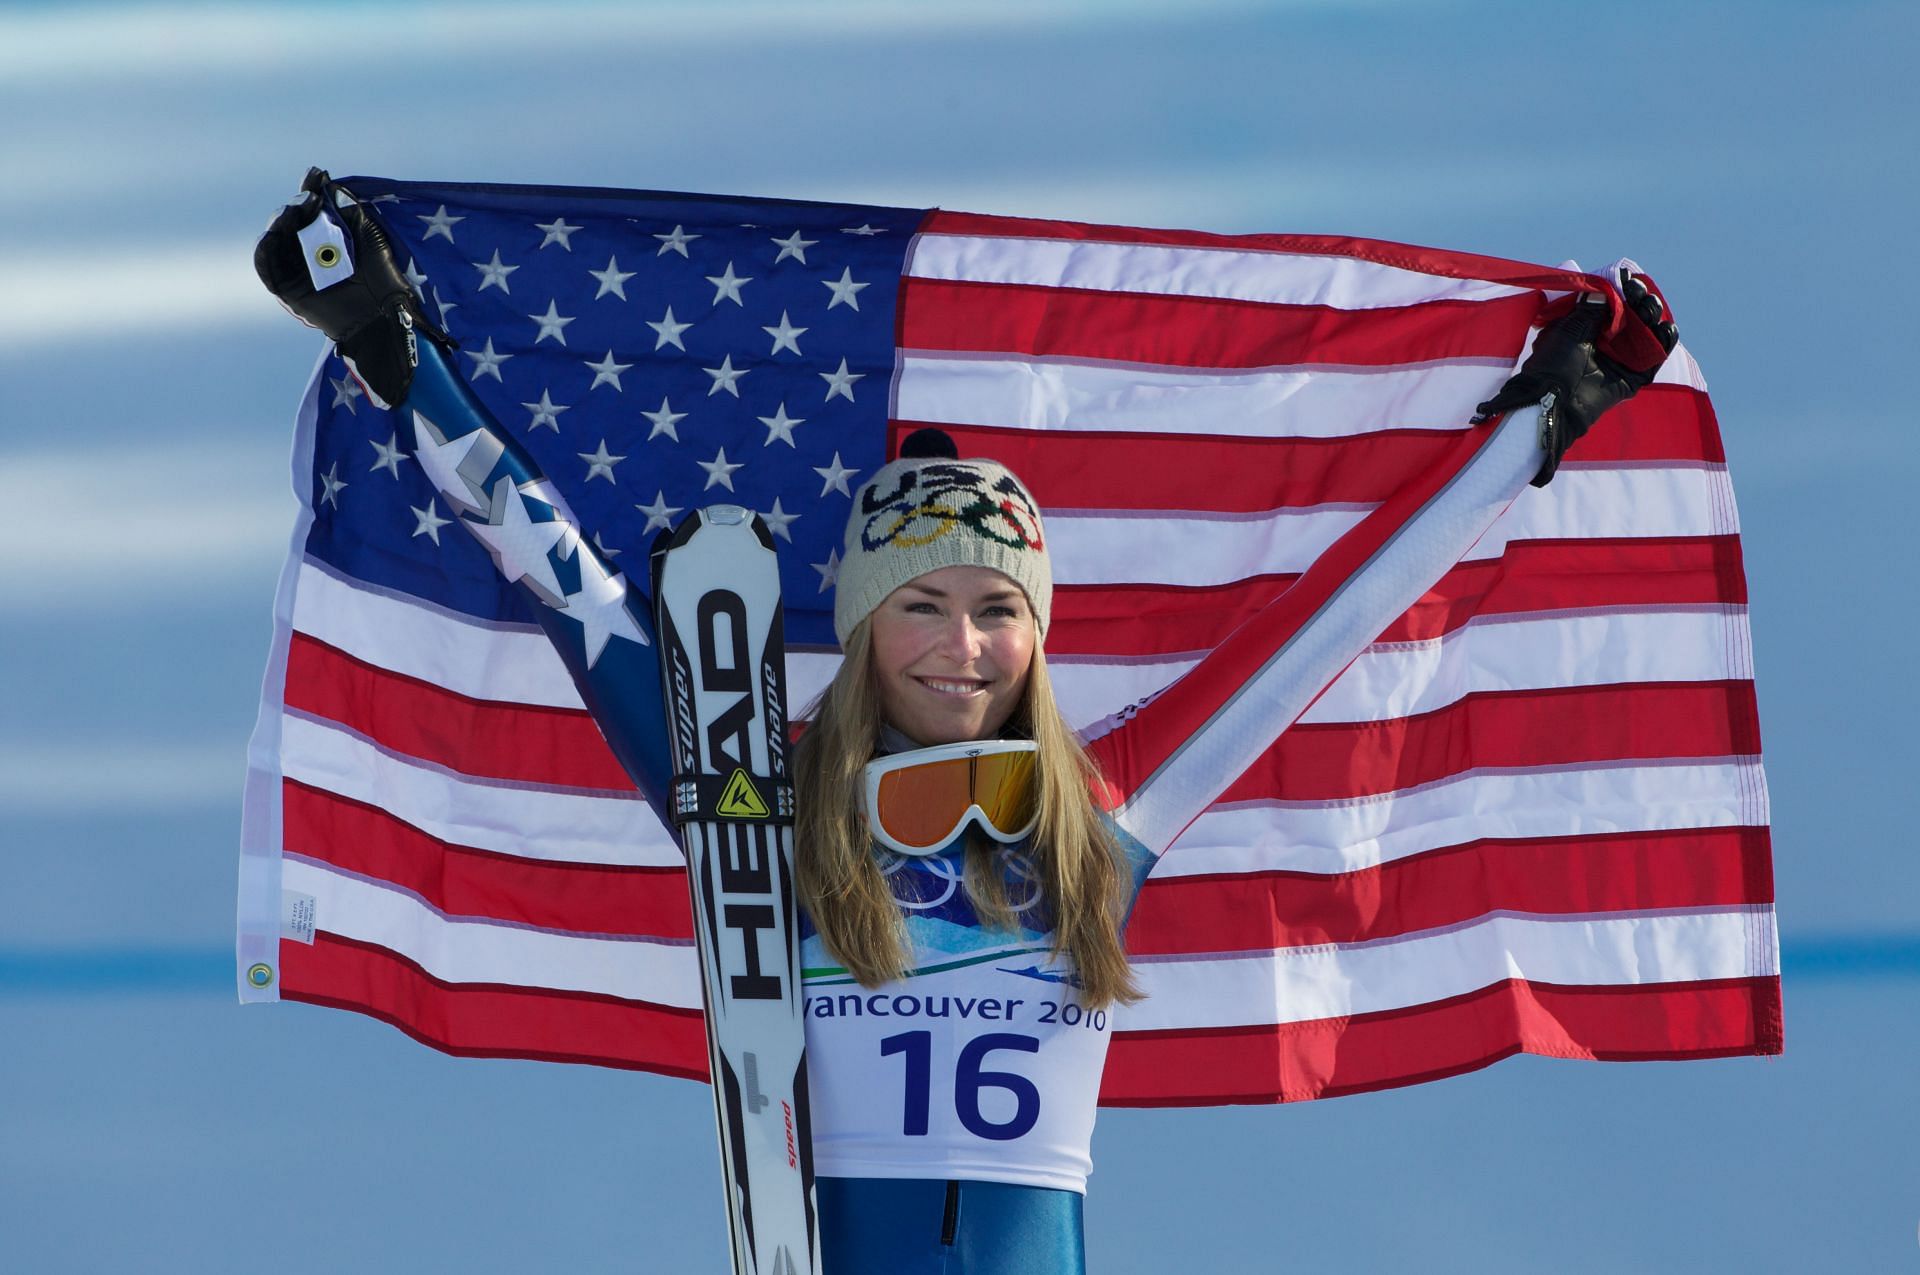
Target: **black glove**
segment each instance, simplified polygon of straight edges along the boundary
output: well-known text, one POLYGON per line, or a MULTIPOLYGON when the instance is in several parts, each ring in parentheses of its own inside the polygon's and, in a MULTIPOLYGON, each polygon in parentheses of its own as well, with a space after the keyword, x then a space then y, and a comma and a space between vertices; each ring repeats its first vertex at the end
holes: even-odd
POLYGON ((453 341, 426 317, 395 259, 385 230, 363 206, 344 194, 323 170, 314 167, 303 182, 304 199, 281 210, 259 241, 254 252, 255 270, 270 292, 298 319, 328 335, 379 406, 390 407, 405 398, 418 360, 416 328, 449 350, 453 341))
POLYGON ((1476 423, 1519 407, 1541 404, 1541 441, 1548 457, 1531 483, 1538 488, 1547 485, 1570 446, 1583 435, 1604 412, 1650 383, 1678 339, 1674 324, 1666 320, 1663 302, 1639 277, 1622 268, 1620 282, 1630 319, 1647 327, 1663 349, 1662 360, 1642 369, 1629 368, 1599 350, 1595 344, 1608 325, 1609 308, 1597 299, 1584 299, 1566 315, 1543 328, 1521 370, 1506 382, 1495 397, 1478 405, 1476 423))

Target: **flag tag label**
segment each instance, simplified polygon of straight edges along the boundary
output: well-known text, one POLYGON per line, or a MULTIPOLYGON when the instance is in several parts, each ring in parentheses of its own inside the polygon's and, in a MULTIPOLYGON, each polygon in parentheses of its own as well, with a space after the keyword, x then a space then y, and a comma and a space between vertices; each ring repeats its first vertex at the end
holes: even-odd
POLYGON ((314 942, 317 906, 314 896, 283 890, 282 908, 281 937, 291 939, 310 945, 314 942))

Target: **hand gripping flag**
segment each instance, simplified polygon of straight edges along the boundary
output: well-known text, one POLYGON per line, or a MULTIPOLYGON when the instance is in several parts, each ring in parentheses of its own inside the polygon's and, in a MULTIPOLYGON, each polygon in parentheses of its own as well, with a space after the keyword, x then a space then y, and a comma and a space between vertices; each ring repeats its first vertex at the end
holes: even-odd
MULTIPOLYGON (((756 508, 780 540, 794 705, 805 705, 835 668, 830 593, 851 492, 915 429, 931 424, 1020 473, 1044 505, 1058 583, 1047 647, 1064 709, 1079 727, 1152 697, 1308 572, 1345 571, 1353 535, 1457 450, 1475 406, 1505 382, 1554 298, 1601 285, 1580 272, 1360 239, 1190 233, 885 208, 596 190, 415 184, 357 177, 342 184, 379 211, 427 311, 452 331, 473 390, 539 461, 597 547, 632 574, 654 535, 684 510, 720 500, 756 508)), ((1781 1027, 1769 840, 1737 521, 1718 427, 1694 359, 1681 347, 1652 386, 1604 418, 1543 490, 1530 488, 1180 837, 1143 889, 1126 938, 1150 999, 1119 1015, 1102 1095, 1112 1105, 1295 1101, 1434 1079, 1521 1052, 1606 1060, 1778 1053, 1781 1027)), ((706 1052, 681 853, 614 761, 548 641, 480 544, 458 531, 398 433, 329 350, 298 411, 293 482, 303 505, 281 587, 244 808, 238 951, 242 1000, 288 999, 356 1009, 450 1053, 568 1060, 704 1077, 706 1052)))

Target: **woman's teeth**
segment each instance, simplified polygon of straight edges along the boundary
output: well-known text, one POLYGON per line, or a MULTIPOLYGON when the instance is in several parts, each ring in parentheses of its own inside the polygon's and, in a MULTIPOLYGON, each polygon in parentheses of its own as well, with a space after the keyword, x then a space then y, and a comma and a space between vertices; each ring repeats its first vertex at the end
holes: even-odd
POLYGON ((951 681, 927 678, 920 678, 922 684, 943 694, 960 695, 970 694, 983 690, 986 684, 980 681, 951 681))

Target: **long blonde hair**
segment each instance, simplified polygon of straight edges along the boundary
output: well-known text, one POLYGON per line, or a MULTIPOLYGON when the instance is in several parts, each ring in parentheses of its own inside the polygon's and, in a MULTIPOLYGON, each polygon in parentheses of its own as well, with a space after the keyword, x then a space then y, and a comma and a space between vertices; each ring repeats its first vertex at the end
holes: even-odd
MULTIPOLYGON (((871 673, 871 617, 848 633, 840 670, 806 713, 812 723, 797 745, 794 766, 797 795, 796 876, 801 900, 829 951, 865 986, 872 987, 911 973, 911 955, 903 916, 876 859, 860 796, 864 766, 878 751, 883 721, 878 691, 871 673)), ((1029 844, 1053 927, 1052 953, 1070 958, 1079 974, 1082 1002, 1091 1009, 1140 999, 1119 935, 1127 895, 1119 848, 1093 801, 1099 773, 1058 710, 1042 650, 1036 644, 1023 700, 1008 723, 1012 731, 1037 742, 1038 821, 1029 844)), ((1011 930, 1017 926, 994 843, 982 836, 968 836, 963 884, 977 917, 988 928, 1011 930)))

